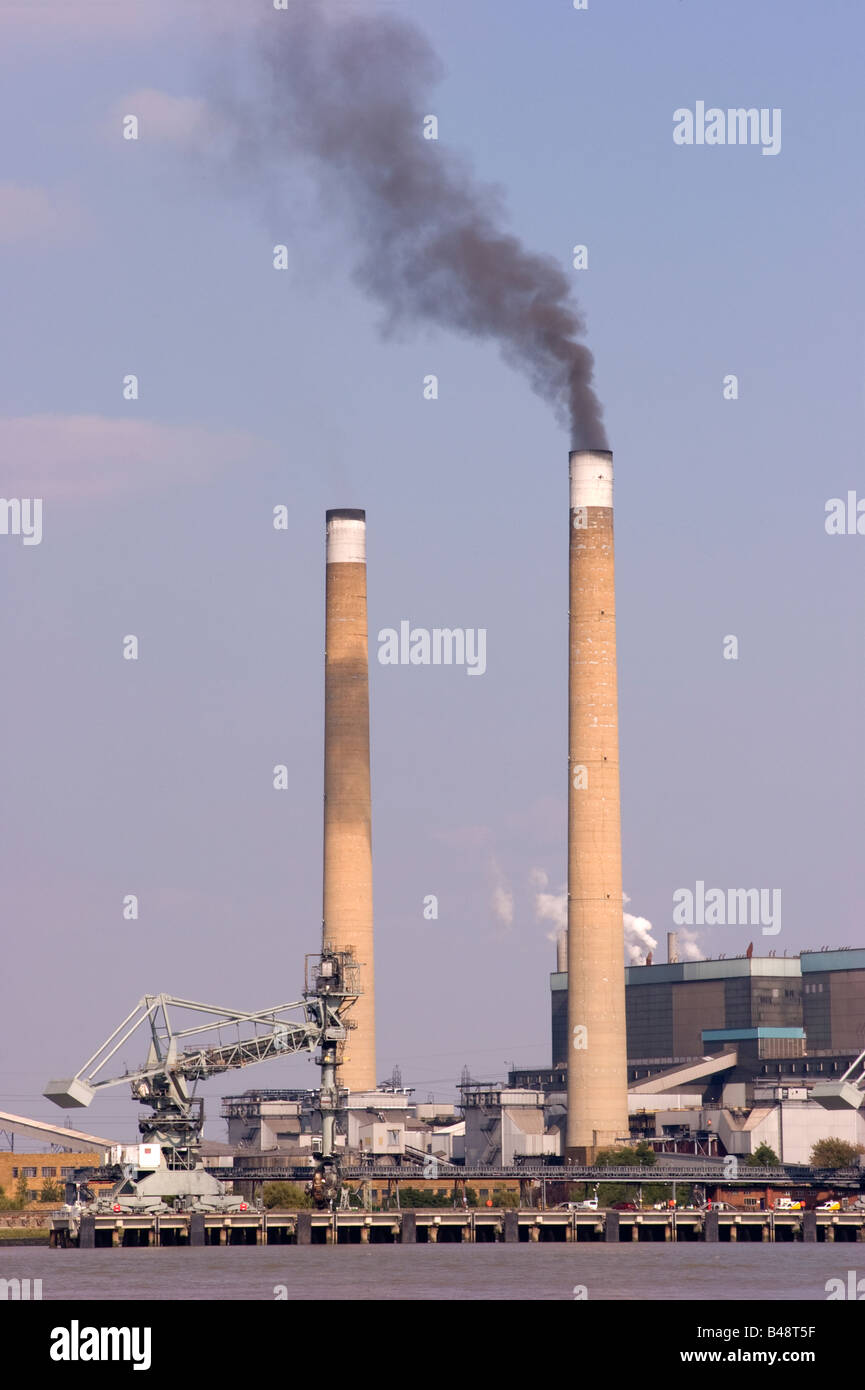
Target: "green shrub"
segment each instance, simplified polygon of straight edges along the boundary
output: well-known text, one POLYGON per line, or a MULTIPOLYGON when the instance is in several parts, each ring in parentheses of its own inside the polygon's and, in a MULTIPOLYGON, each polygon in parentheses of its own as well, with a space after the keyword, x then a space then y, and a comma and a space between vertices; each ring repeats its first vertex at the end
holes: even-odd
POLYGON ((767 1143, 762 1142, 746 1160, 747 1166, 779 1166, 779 1159, 776 1153, 767 1143))
POLYGON ((262 1188, 262 1201, 265 1207, 269 1210, 276 1208, 295 1210, 302 1209, 309 1209, 312 1205, 312 1198, 300 1187, 296 1184, 282 1181, 265 1182, 262 1188))
POLYGON ((399 1186, 399 1203, 401 1209, 434 1208, 452 1205, 452 1197, 446 1194, 441 1194, 409 1186, 399 1186))

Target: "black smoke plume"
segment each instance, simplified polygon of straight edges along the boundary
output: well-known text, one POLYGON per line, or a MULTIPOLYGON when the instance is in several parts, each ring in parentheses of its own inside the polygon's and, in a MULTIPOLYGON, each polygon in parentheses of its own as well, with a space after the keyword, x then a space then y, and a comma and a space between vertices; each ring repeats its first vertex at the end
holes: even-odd
POLYGON ((536 393, 552 404, 562 422, 570 425, 573 447, 607 448, 601 405, 592 385, 594 357, 580 340, 586 328, 567 275, 552 257, 528 250, 516 236, 502 232, 503 215, 497 190, 478 183, 468 166, 436 141, 423 139, 423 120, 433 109, 430 93, 441 72, 439 59, 416 26, 393 15, 348 15, 341 5, 331 18, 318 0, 298 0, 289 11, 273 11, 257 34, 246 96, 222 94, 235 159, 272 197, 285 183, 286 164, 298 158, 312 167, 329 210, 339 210, 360 249, 354 278, 386 310, 388 323, 427 320, 471 336, 496 341, 505 360, 524 373, 536 393))

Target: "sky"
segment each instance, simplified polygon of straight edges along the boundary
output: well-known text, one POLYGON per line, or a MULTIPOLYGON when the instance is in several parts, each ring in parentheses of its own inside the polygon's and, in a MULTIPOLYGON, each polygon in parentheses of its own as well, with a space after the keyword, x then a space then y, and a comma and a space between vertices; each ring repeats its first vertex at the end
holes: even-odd
MULTIPOLYGON (((452 1097, 464 1064, 479 1080, 550 1062, 551 903, 566 880, 568 431, 493 345, 423 321, 391 329, 355 279, 356 233, 289 159, 263 194, 222 157, 221 99, 246 69, 249 19, 280 23, 268 0, 176 6, 149 0, 0 0, 0 120, 7 135, 0 175, 0 497, 43 499, 41 543, 0 534, 3 744, 0 813, 4 969, 0 981, 0 1110, 62 1119, 40 1093, 49 1077, 71 1075, 147 991, 251 1010, 297 999, 320 933, 325 509, 367 509, 378 1063, 382 1080, 397 1066, 418 1099, 452 1097), (381 665, 376 635, 400 624, 486 630, 486 670, 381 665), (140 116, 139 140, 122 138, 127 114, 140 116), (125 895, 138 895, 138 920, 123 919, 125 895), (288 269, 274 270, 273 246, 288 246, 288 269), (138 660, 123 659, 126 636, 139 638, 138 660), (272 787, 278 764, 288 767, 287 790, 272 787)), ((695 951, 711 956, 863 945, 863 534, 827 535, 827 502, 865 494, 860 53, 865 19, 856 1, 703 7, 680 0, 593 0, 580 12, 567 0, 368 0, 367 11, 413 19, 438 51, 444 76, 429 94, 441 161, 464 159, 500 191, 502 227, 563 267, 583 313, 614 456, 624 892, 663 956, 676 890, 697 885, 781 890, 781 930, 769 938, 753 925, 696 928, 695 951), (697 106, 780 110, 780 147, 675 144, 674 113, 697 106), (588 268, 572 267, 574 245, 588 247, 588 268)), ((204 1087, 212 1137, 224 1137, 217 1097, 253 1086, 314 1086, 311 1059, 239 1072, 204 1087)), ((132 1138, 135 1107, 122 1086, 70 1118, 85 1130, 132 1138)))

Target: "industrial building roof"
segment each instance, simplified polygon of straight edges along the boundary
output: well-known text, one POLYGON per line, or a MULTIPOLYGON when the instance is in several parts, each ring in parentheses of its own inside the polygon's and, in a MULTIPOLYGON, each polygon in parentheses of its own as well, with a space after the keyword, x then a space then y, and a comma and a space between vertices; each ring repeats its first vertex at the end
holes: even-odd
POLYGON ((800 957, 802 973, 808 973, 823 971, 831 971, 865 969, 865 948, 850 948, 815 952, 803 952, 800 957))
POLYGON ((798 957, 738 957, 729 959, 710 959, 698 961, 626 967, 626 983, 630 985, 744 977, 799 977, 801 973, 798 957))
MULTIPOLYGON (((828 951, 806 951, 797 956, 740 957, 647 965, 627 966, 625 972, 627 985, 637 985, 745 977, 780 977, 797 978, 806 973, 865 969, 865 948, 840 948, 828 951)), ((551 991, 567 991, 567 972, 553 972, 550 977, 551 991)))

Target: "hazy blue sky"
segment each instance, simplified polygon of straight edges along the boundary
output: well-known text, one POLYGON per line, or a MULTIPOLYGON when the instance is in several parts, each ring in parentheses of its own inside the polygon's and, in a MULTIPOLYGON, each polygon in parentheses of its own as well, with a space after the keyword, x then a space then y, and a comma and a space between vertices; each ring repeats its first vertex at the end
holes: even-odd
MULTIPOLYGON (((379 312, 351 281, 356 247, 337 219, 319 216, 304 177, 289 174, 265 210, 209 159, 207 109, 218 73, 240 61, 241 15, 269 5, 229 3, 224 34, 199 9, 129 0, 0 1, 0 259, 4 329, 0 360, 0 496, 44 498, 42 544, 0 535, 3 742, 2 789, 3 976, 0 985, 0 1108, 60 1117, 38 1094, 49 1075, 71 1074, 146 990, 253 1008, 297 998, 320 929, 325 508, 367 508, 379 1073, 447 1097, 465 1062, 479 1078, 501 1077, 507 1063, 549 1063, 550 923, 537 920, 533 870, 556 892, 565 880, 568 436, 494 347, 428 327, 383 340, 379 312), (487 629, 487 671, 379 665, 375 634, 402 621, 487 629), (121 116, 142 111, 141 139, 121 139, 121 116), (139 921, 122 920, 125 893, 140 895, 139 921), (272 247, 290 245, 291 269, 272 269, 272 247), (124 374, 139 374, 139 401, 122 400, 124 374), (122 660, 122 637, 139 636, 140 660, 122 660), (272 790, 276 763, 289 766, 290 790, 272 790), (440 399, 423 400, 425 374, 439 375, 440 399), (424 895, 438 895, 438 921, 423 919, 424 895), (271 512, 287 504, 288 531, 273 531, 271 512)), ((863 536, 825 534, 825 502, 864 487, 862 7, 857 2, 704 5, 678 0, 594 0, 580 13, 566 0, 401 0, 385 8, 418 20, 448 71, 427 108, 440 119, 439 158, 459 151, 507 194, 511 230, 567 268, 585 313, 615 458, 624 886, 662 944, 679 886, 781 888, 783 929, 771 939, 746 926, 701 931, 704 954, 863 945, 863 536), (673 112, 696 105, 781 109, 782 150, 674 145, 673 112), (570 270, 574 244, 589 246, 589 270, 570 270), (739 637, 739 660, 722 659, 725 635, 739 637), (727 373, 739 376, 739 400, 722 398, 727 373)), ((229 1075, 206 1089, 211 1097, 253 1085, 314 1085, 311 1061, 229 1075)), ((73 1118, 84 1127, 131 1135, 135 1110, 124 1089, 73 1118)))

